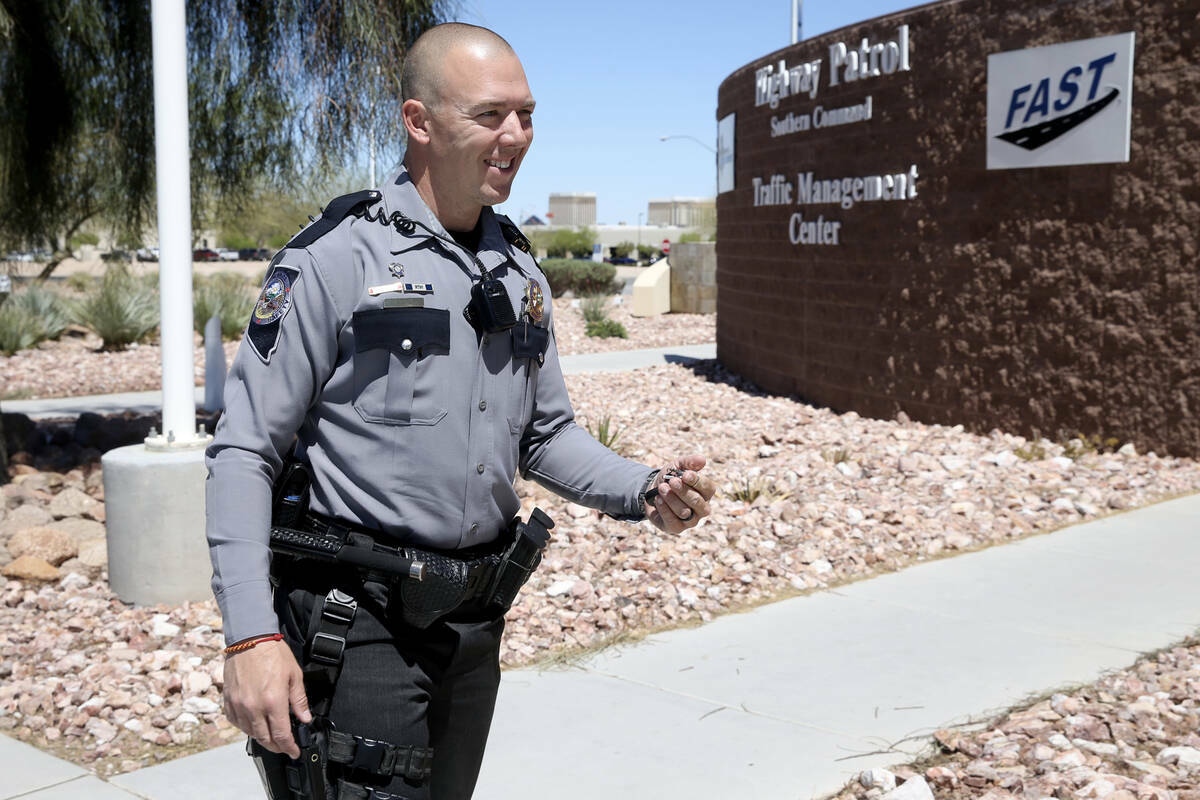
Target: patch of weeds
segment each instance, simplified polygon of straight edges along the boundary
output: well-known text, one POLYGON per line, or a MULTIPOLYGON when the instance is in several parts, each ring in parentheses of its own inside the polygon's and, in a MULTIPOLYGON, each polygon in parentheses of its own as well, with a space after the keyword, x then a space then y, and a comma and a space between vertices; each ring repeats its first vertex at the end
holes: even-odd
POLYGON ((623 324, 615 320, 609 318, 605 318, 597 322, 588 322, 585 328, 585 334, 590 337, 606 338, 610 338, 614 337, 623 339, 628 338, 628 333, 623 324))
POLYGON ((36 393, 32 389, 26 388, 11 390, 7 390, 0 394, 0 401, 12 401, 30 399, 34 397, 36 393))
POLYGON ((608 318, 606 311, 607 298, 603 295, 592 295, 581 300, 581 312, 586 323, 595 323, 600 322, 608 318))
POLYGON ((1049 453, 1046 447, 1043 439, 1037 438, 1025 445, 1025 446, 1014 448, 1013 453, 1021 459, 1025 461, 1039 461, 1044 460, 1049 457, 1049 453))
POLYGON ((81 293, 85 293, 91 290, 95 283, 95 277, 86 273, 79 272, 71 275, 66 279, 65 284, 68 289, 74 292, 81 293))
POLYGON ((848 448, 838 448, 832 450, 824 451, 822 454, 826 460, 836 465, 836 464, 849 461, 850 455, 848 448))
POLYGON ((245 329, 256 301, 254 289, 242 275, 222 271, 202 280, 196 279, 193 294, 193 320, 196 331, 202 335, 209 319, 216 315, 220 320, 222 338, 226 340, 239 339, 245 329))
POLYGON ((621 433, 621 429, 613 424, 609 416, 604 416, 597 424, 594 431, 589 424, 587 429, 596 440, 614 452, 620 452, 617 446, 621 433))
POLYGON ((768 504, 789 498, 791 494, 791 490, 781 490, 771 481, 763 476, 755 478, 746 478, 740 486, 734 489, 731 497, 747 504, 751 504, 760 498, 764 498, 768 504))
POLYGON ((75 319, 101 337, 103 350, 117 350, 147 338, 159 324, 159 301, 150 281, 143 277, 134 276, 124 265, 114 265, 107 269, 98 287, 70 305, 75 319))
POLYGON ((1122 446, 1122 442, 1114 437, 1101 438, 1097 433, 1087 436, 1078 432, 1074 437, 1067 440, 1063 445, 1063 455, 1074 460, 1089 454, 1116 452, 1122 446))

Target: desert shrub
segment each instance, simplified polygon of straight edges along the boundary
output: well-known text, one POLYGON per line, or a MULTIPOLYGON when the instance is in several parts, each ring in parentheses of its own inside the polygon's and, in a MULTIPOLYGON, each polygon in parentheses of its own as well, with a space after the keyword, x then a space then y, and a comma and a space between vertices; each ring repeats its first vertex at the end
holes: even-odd
POLYGON ((37 334, 37 340, 57 339, 71 322, 70 312, 61 296, 56 292, 41 286, 35 285, 12 295, 8 304, 22 306, 31 315, 37 334))
POLYGON ((86 273, 81 272, 72 274, 66 279, 66 287, 72 291, 82 293, 89 291, 95 283, 94 277, 86 273))
POLYGON ((212 316, 219 316, 221 323, 221 334, 223 339, 230 340, 239 338, 244 331, 255 303, 255 295, 252 287, 246 279, 235 273, 221 272, 203 280, 197 280, 193 290, 193 312, 194 326, 197 332, 203 334, 205 325, 212 316))
POLYGON ((595 429, 588 425, 587 429, 595 439, 606 447, 615 452, 620 453, 623 448, 619 448, 617 444, 621 434, 621 429, 613 423, 610 416, 605 416, 599 420, 595 429))
POLYGON ((590 322, 586 324, 585 330, 585 334, 590 337, 607 338, 613 337, 624 338, 628 338, 628 334, 623 324, 607 317, 596 322, 590 322))
POLYGON ((101 337, 103 350, 121 349, 148 336, 159 324, 159 299, 149 281, 131 274, 127 267, 114 265, 108 268, 98 286, 70 305, 75 320, 101 337))
POLYGON ((617 269, 613 265, 599 262, 565 259, 547 259, 541 262, 540 266, 549 283, 552 294, 559 296, 569 290, 579 297, 612 291, 617 269))
POLYGON ((39 341, 38 334, 38 324, 27 309, 18 303, 9 301, 0 305, 0 352, 9 357, 17 352, 34 346, 39 341))
POLYGON ((607 298, 603 295, 595 295, 584 298, 581 302, 581 309, 585 322, 589 323, 598 322, 607 318, 606 306, 607 298))

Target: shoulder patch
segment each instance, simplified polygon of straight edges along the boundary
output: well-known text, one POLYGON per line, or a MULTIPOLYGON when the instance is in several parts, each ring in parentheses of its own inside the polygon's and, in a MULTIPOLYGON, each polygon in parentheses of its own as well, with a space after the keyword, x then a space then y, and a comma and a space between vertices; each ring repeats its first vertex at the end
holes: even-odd
POLYGON ((251 316, 246 335, 250 346, 264 363, 268 363, 277 346, 282 321, 290 309, 293 301, 292 292, 300 276, 300 269, 281 264, 273 267, 267 278, 251 316))
POLYGON ((322 211, 322 216, 303 229, 287 243, 286 247, 300 249, 307 247, 332 230, 344 219, 363 206, 381 200, 381 192, 371 189, 352 193, 335 198, 322 211))

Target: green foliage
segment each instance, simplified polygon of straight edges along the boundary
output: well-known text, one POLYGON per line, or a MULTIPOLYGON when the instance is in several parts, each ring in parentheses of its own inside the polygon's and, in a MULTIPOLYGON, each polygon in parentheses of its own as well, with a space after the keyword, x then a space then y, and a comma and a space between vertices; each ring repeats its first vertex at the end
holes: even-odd
POLYGON ((597 424, 594 431, 590 425, 586 428, 596 440, 614 452, 620 453, 623 448, 618 448, 617 443, 621 434, 621 429, 612 423, 610 416, 605 415, 597 424))
POLYGON ((569 256, 582 259, 591 257, 596 238, 595 231, 587 227, 576 229, 563 229, 552 231, 537 231, 532 234, 531 241, 537 250, 545 250, 547 258, 565 258, 569 256))
POLYGON ((590 323, 600 321, 609 318, 606 311, 607 297, 603 295, 594 295, 584 298, 581 302, 581 309, 585 322, 590 323))
POLYGON ((31 314, 27 308, 13 302, 5 302, 0 307, 0 352, 9 357, 17 352, 35 346, 39 340, 38 333, 39 327, 36 320, 31 314))
POLYGON ((69 244, 70 250, 77 250, 83 246, 98 246, 100 241, 99 236, 93 233, 78 233, 70 238, 69 244))
POLYGON ((49 339, 57 339, 71 322, 69 310, 61 297, 54 291, 35 284, 21 291, 13 294, 6 305, 14 305, 24 307, 34 321, 38 341, 49 339))
POLYGON ((1036 438, 1026 446, 1014 448, 1013 453, 1023 460, 1028 461, 1039 461, 1044 460, 1050 456, 1043 439, 1036 438))
MULTIPOLYGON (((405 53, 420 33, 452 13, 455 5, 444 0, 285 0, 253 4, 242 0, 192 0, 186 4, 189 119, 193 222, 246 207, 263 188, 291 192, 297 175, 320 176, 341 168, 370 132, 402 131, 400 77, 405 53)), ((0 5, 0 231, 7 247, 22 242, 48 245, 55 253, 42 271, 45 278, 66 254, 68 243, 89 220, 98 217, 120 234, 140 235, 154 215, 154 121, 150 0, 1 0, 0 5)), ((403 137, 382 135, 378 157, 383 164, 398 163, 403 137)))
POLYGON ((75 292, 85 292, 90 290, 96 281, 92 276, 86 273, 78 272, 80 273, 74 273, 67 278, 66 283, 67 288, 75 292))
POLYGON ((682 234, 679 239, 679 243, 694 243, 703 241, 700 233, 696 232, 687 232, 682 234))
POLYGON ((635 250, 635 243, 626 241, 613 246, 609 248, 612 258, 626 258, 635 250))
POLYGON ((145 276, 135 277, 125 266, 110 266, 96 288, 71 305, 74 319, 101 337, 103 350, 121 349, 132 343, 141 341, 157 327, 159 320, 159 301, 156 293, 145 276))
POLYGON ((557 297, 570 290, 577 296, 585 296, 611 291, 616 274, 616 268, 612 265, 599 262, 563 259, 547 259, 541 262, 540 266, 548 281, 552 293, 557 297))
POLYGON ((771 481, 765 477, 745 478, 743 483, 732 492, 733 499, 749 504, 753 503, 761 497, 769 504, 790 497, 792 493, 788 490, 781 490, 771 481))
POLYGON ((1116 452, 1122 445, 1121 441, 1114 437, 1103 438, 1097 434, 1086 436, 1081 433, 1077 433, 1074 437, 1065 442, 1063 455, 1074 460, 1078 459, 1088 454, 1116 452))
POLYGON ((605 318, 595 322, 588 322, 585 327, 585 334, 590 337, 605 338, 628 338, 628 333, 622 323, 609 318, 605 318))
POLYGON ((219 246, 225 248, 233 250, 240 250, 244 248, 252 248, 257 246, 257 242, 249 236, 245 234, 234 232, 222 232, 218 237, 219 246))
POLYGON ((658 254, 660 251, 656 248, 650 245, 638 245, 637 249, 638 253, 638 258, 641 260, 648 260, 658 254))
POLYGON ((238 274, 222 272, 205 279, 196 279, 193 291, 193 316, 195 330, 202 335, 209 319, 214 315, 220 317, 222 338, 226 340, 238 339, 244 331, 255 303, 256 297, 254 289, 247 280, 238 274))

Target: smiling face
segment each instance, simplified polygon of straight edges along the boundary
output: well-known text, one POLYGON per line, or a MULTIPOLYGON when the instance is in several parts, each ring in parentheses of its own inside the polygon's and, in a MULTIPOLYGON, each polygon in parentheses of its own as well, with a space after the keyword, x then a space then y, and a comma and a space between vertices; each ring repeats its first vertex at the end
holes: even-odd
MULTIPOLYGON (((514 54, 474 44, 463 44, 444 54, 436 102, 423 105, 425 124, 419 137, 410 126, 410 148, 416 146, 421 152, 420 160, 427 171, 427 187, 434 197, 425 199, 448 230, 467 230, 474 226, 482 207, 501 203, 508 198, 514 178, 533 139, 532 115, 534 102, 520 61, 514 54)), ((418 175, 418 189, 424 183, 418 175)))

